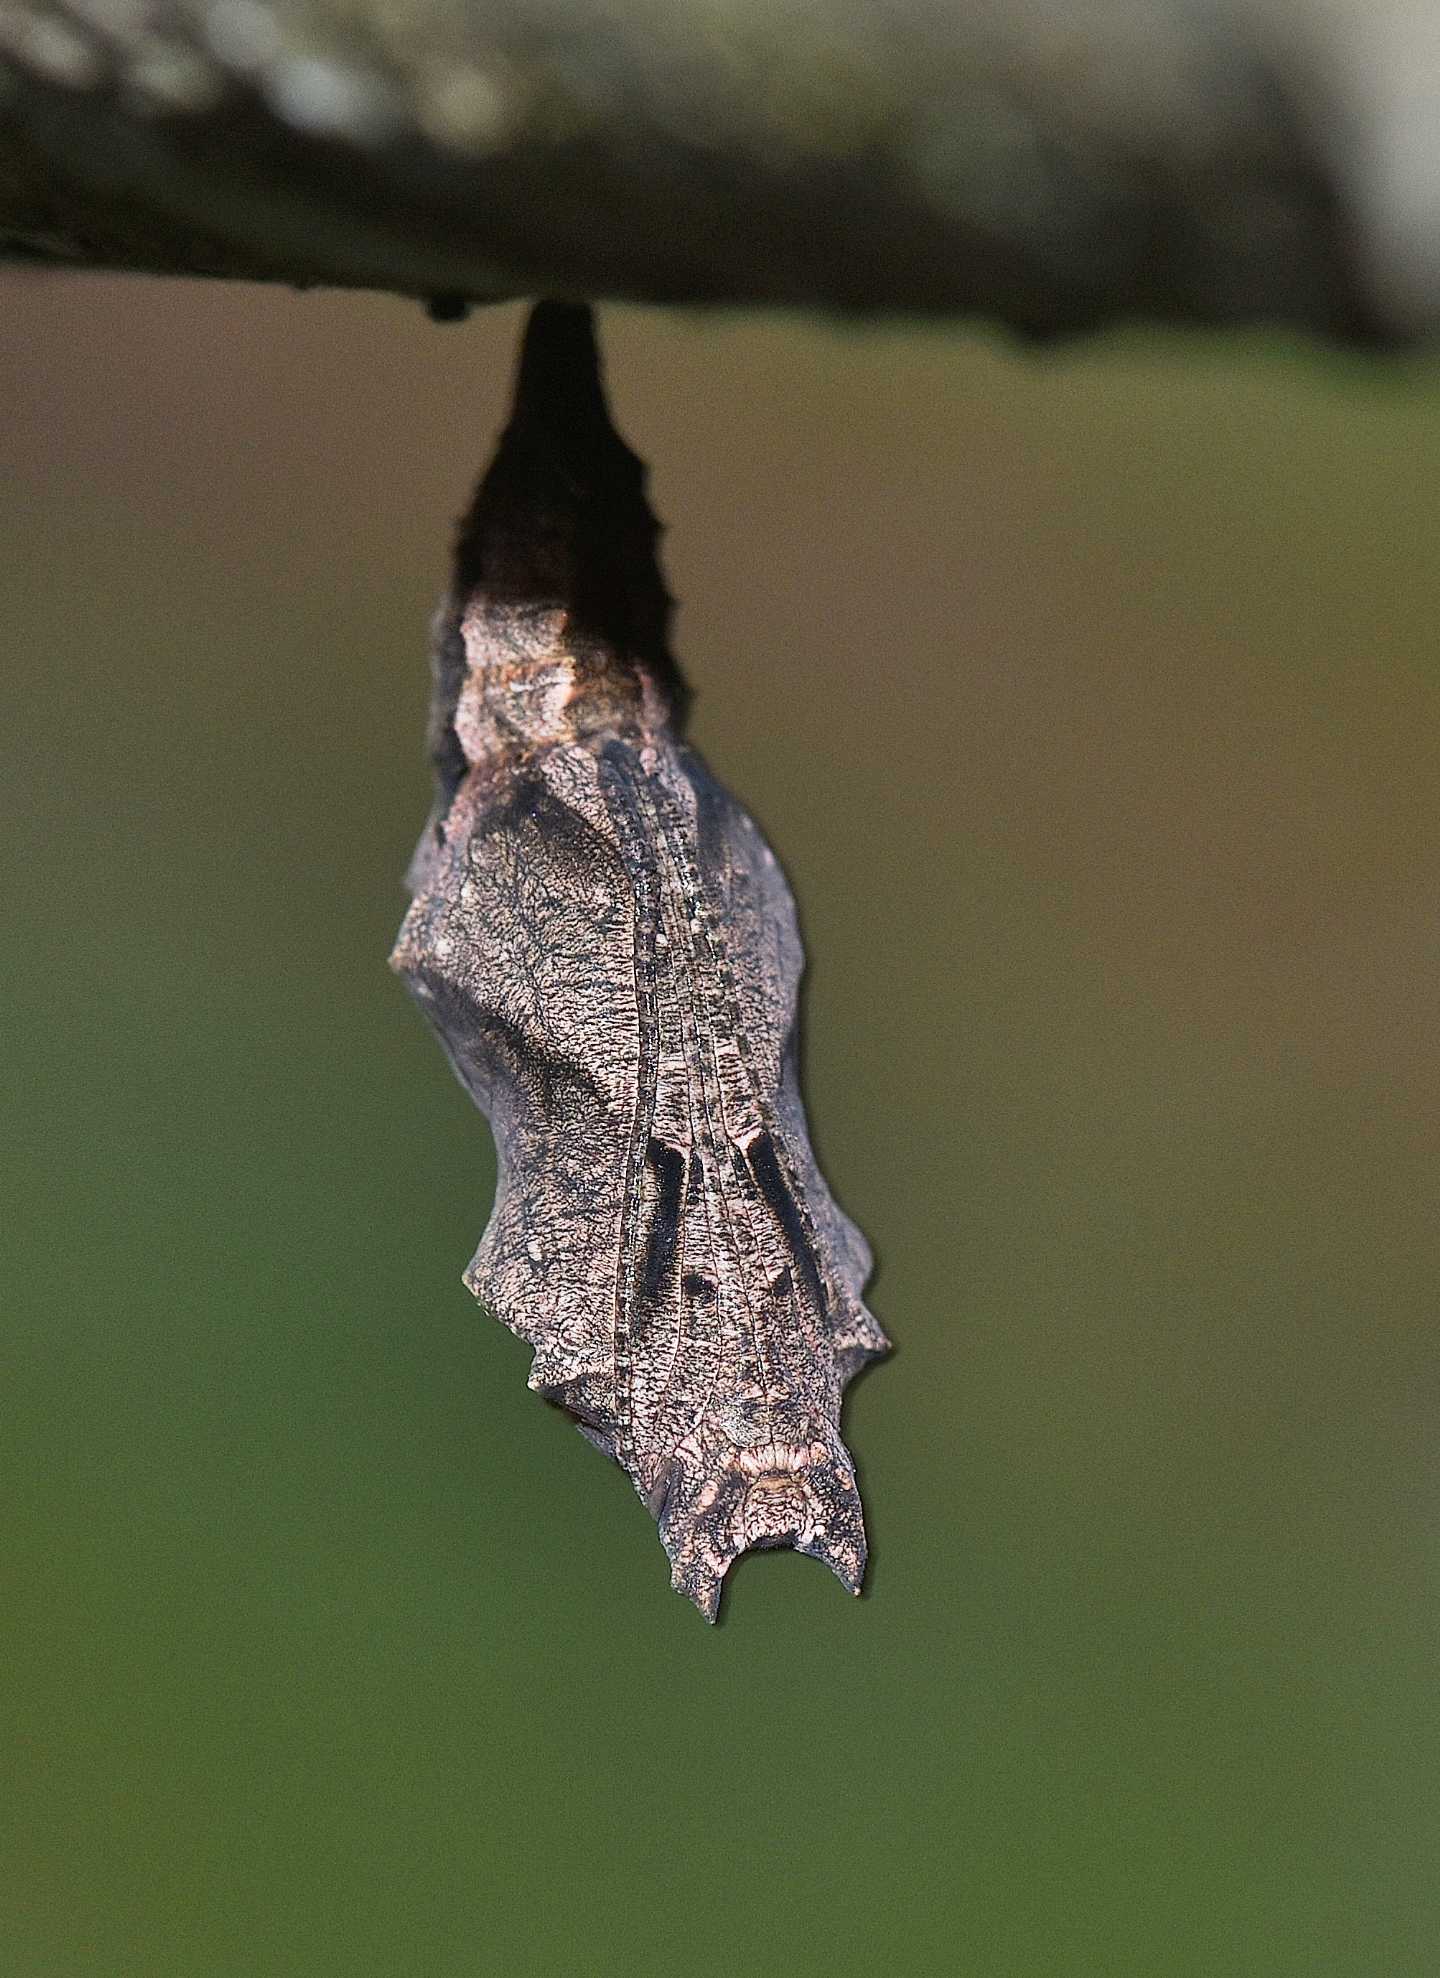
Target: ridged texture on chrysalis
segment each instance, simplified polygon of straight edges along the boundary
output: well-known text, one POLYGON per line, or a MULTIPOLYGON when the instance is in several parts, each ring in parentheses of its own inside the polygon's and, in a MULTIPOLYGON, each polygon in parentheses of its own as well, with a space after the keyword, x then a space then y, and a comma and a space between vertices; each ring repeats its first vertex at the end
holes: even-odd
POLYGON ((685 696, 665 643, 668 611, 641 466, 609 425, 588 311, 542 303, 528 325, 512 418, 460 534, 453 587, 437 618, 432 739, 438 798, 410 871, 414 898, 392 958, 433 1022, 460 1078, 492 1123, 500 1164, 495 1208, 466 1280, 477 1298, 535 1350, 530 1385, 572 1413, 591 1440, 621 1463, 658 1522, 677 1585, 712 1619, 729 1564, 752 1546, 790 1546, 824 1560, 856 1592, 865 1568, 865 1532, 853 1465, 838 1428, 844 1383, 888 1342, 861 1300, 870 1253, 829 1192, 812 1153, 798 1082, 795 1009, 803 960, 789 886, 757 826, 681 738, 685 696))

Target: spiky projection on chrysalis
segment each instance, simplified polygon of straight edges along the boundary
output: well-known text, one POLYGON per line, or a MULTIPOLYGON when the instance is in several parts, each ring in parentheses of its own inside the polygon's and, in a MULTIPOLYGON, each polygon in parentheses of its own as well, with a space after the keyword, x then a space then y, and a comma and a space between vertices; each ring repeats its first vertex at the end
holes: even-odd
POLYGON ((459 534, 453 586, 437 617, 432 745, 438 794, 410 872, 413 900, 391 959, 429 1015, 461 1080, 492 1123, 500 1169, 493 1215, 465 1279, 478 1300, 535 1349, 529 1385, 564 1408, 627 1472, 658 1523, 676 1586, 713 1620, 727 1567, 747 1548, 787 1545, 827 1562, 848 1589, 859 1591, 867 1554, 860 1497, 838 1421, 845 1382, 888 1343, 861 1300, 870 1253, 829 1192, 812 1153, 798 1083, 796 1004, 803 961, 790 889, 760 830, 682 739, 684 693, 665 641, 669 612, 640 465, 609 424, 588 311, 541 303, 527 329, 511 420, 459 534))

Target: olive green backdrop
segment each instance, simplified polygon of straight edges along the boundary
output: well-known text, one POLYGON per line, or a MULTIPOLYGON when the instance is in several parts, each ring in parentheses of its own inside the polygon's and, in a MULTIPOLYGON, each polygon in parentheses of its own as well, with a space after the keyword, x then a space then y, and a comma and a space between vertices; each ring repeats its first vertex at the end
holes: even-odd
POLYGON ((618 417, 652 467, 702 748, 763 819, 792 873, 808 934, 808 1089, 828 1170, 882 1259, 872 1301, 900 1350, 855 1389, 847 1414, 875 1544, 865 1601, 793 1553, 745 1560, 714 1632, 672 1591, 652 1524, 620 1475, 525 1389, 527 1350, 479 1314, 458 1281, 490 1206, 490 1142, 385 962, 424 805, 425 631, 450 532, 502 410, 518 316, 505 309, 444 330, 394 301, 9 276, 0 289, 3 974, 3 1969, 31 1978, 479 1978, 479 1974, 966 1974, 966 1978, 1397 1978, 1440 1968, 1434 1309, 1440 1278, 1440 392, 1433 371, 1373 371, 1267 343, 1134 342, 1034 358, 981 337, 613 312, 604 319, 618 417))

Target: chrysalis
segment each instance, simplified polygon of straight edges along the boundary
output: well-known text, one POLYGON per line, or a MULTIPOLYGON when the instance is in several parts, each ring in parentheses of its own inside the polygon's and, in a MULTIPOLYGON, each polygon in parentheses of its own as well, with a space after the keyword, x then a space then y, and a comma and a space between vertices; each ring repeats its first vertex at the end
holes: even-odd
POLYGON ((814 1161, 797 1081, 796 1004, 803 959, 788 884, 757 826, 682 739, 685 693, 665 643, 669 611, 640 464, 610 427, 588 311, 541 303, 527 328, 511 420, 459 534, 453 586, 436 619, 431 737, 437 800, 409 873, 413 899, 391 960, 427 1011, 461 1080, 492 1123, 500 1168, 493 1214, 465 1280, 476 1297, 535 1350, 529 1386, 569 1410, 590 1440, 621 1463, 658 1522, 676 1586, 713 1620, 727 1568, 746 1548, 787 1545, 820 1558, 856 1593, 865 1567, 864 1521, 852 1462, 838 1432, 843 1387, 888 1341, 860 1299, 872 1263, 863 1238, 837 1207, 814 1161))

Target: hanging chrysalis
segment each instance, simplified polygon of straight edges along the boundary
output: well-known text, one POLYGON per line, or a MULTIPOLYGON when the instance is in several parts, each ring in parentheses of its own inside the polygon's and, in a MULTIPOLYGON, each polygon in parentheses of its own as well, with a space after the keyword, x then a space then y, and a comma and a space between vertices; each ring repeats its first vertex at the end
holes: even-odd
POLYGON ((500 1172, 493 1214, 465 1280, 476 1297, 535 1350, 529 1386, 570 1411, 592 1442, 619 1461, 658 1522, 676 1586, 713 1620, 727 1567, 747 1548, 787 1545, 822 1559, 857 1593, 866 1563, 862 1505, 838 1421, 845 1382, 889 1343, 861 1300, 871 1256, 829 1193, 811 1149, 798 1083, 796 1012, 802 953, 788 884, 757 826, 682 739, 685 693, 666 646, 669 600, 659 573, 642 467, 609 425, 588 311, 541 303, 527 327, 511 421, 459 534, 453 586, 437 617, 432 742, 437 800, 410 871, 413 900, 391 959, 429 1015, 458 1074, 493 1126, 500 1172))

